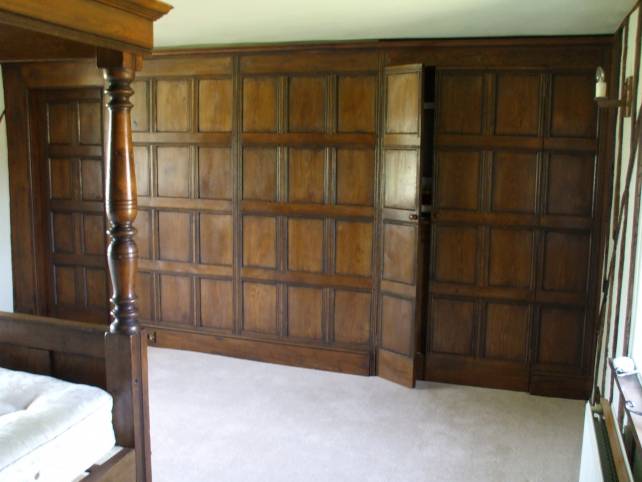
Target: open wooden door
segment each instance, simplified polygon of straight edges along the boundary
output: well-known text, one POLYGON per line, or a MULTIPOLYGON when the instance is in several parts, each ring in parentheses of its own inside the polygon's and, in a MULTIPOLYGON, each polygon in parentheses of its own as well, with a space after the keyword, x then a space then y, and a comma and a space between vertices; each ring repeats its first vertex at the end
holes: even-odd
POLYGON ((382 173, 380 204, 380 235, 382 239, 382 258, 379 305, 380 333, 377 354, 377 372, 380 377, 414 388, 416 377, 415 368, 417 354, 420 350, 420 324, 418 319, 420 304, 418 288, 421 277, 420 268, 420 235, 419 222, 421 203, 420 194, 422 121, 423 105, 423 65, 405 65, 386 68, 384 72, 384 101, 382 173))

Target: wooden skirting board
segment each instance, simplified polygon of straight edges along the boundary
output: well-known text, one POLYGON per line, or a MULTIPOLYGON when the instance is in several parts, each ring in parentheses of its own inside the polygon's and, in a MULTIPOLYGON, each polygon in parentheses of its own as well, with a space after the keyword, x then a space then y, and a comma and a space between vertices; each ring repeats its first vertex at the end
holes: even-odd
POLYGON ((372 368, 369 353, 334 349, 286 343, 274 340, 252 339, 230 336, 217 335, 154 327, 146 327, 145 332, 150 346, 187 350, 229 356, 257 361, 361 375, 370 375, 372 368))
POLYGON ((577 399, 585 398, 590 389, 591 377, 547 372, 543 370, 529 369, 526 364, 502 362, 498 361, 484 361, 447 355, 429 354, 426 358, 424 370, 424 379, 430 381, 471 385, 501 389, 527 391, 534 395, 550 396, 577 399))

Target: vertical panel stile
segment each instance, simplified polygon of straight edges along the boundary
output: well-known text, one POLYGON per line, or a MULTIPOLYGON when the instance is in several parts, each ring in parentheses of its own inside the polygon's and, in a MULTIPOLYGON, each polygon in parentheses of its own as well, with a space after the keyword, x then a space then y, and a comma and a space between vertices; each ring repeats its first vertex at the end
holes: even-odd
POLYGON ((232 200, 234 249, 233 256, 233 317, 233 332, 236 336, 242 333, 242 284, 240 275, 242 255, 242 220, 239 207, 242 198, 243 180, 243 161, 241 135, 243 122, 242 111, 243 106, 242 91, 242 82, 239 65, 239 56, 235 54, 232 58, 233 67, 232 76, 232 103, 233 107, 232 120, 233 131, 232 136, 232 169, 233 195, 232 200))

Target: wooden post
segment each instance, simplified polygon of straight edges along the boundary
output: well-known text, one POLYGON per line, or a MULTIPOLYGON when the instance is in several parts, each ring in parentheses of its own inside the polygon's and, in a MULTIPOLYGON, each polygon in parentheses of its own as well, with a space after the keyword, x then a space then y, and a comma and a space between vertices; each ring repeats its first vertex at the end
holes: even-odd
POLYGON ((134 288, 138 253, 134 238, 135 230, 133 223, 137 215, 137 192, 131 128, 131 111, 132 105, 129 100, 133 92, 131 84, 135 76, 136 58, 130 54, 118 52, 98 53, 98 66, 104 68, 104 75, 107 86, 105 92, 108 98, 109 124, 105 163, 105 206, 110 240, 107 252, 108 262, 112 285, 110 332, 132 335, 139 331, 137 302, 134 288))
POLYGON ((112 286, 110 320, 110 328, 106 336, 106 374, 107 388, 114 398, 113 418, 117 444, 136 449, 136 481, 151 481, 147 387, 146 345, 142 343, 138 319, 137 299, 135 292, 138 252, 134 238, 135 230, 133 226, 137 213, 137 192, 131 128, 131 104, 129 99, 133 93, 131 84, 142 65, 141 57, 130 53, 99 49, 97 56, 98 67, 103 69, 106 86, 105 92, 109 111, 109 124, 105 152, 105 208, 108 225, 109 243, 107 250, 107 257, 112 286))

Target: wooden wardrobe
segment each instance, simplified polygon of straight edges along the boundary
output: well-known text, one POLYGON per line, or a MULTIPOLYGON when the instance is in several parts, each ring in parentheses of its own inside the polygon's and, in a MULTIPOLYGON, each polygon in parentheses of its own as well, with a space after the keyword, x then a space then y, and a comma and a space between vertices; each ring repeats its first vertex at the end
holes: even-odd
MULTIPOLYGON (((151 344, 351 373, 379 375, 412 387, 416 378, 515 389, 553 395, 583 397, 590 387, 604 202, 611 152, 598 130, 598 111, 593 100, 593 73, 598 65, 611 70, 612 37, 374 42, 350 44, 163 51, 148 58, 134 85, 132 121, 139 201, 136 223, 139 252, 138 305, 151 344)), ((105 117, 98 73, 87 67, 80 76, 70 63, 4 65, 7 111, 36 127, 29 140, 9 124, 12 213, 26 222, 12 232, 16 310, 88 320, 107 320, 103 228, 102 187, 95 183, 102 168, 105 117)), ((599 123, 611 121, 603 111, 599 123)))

